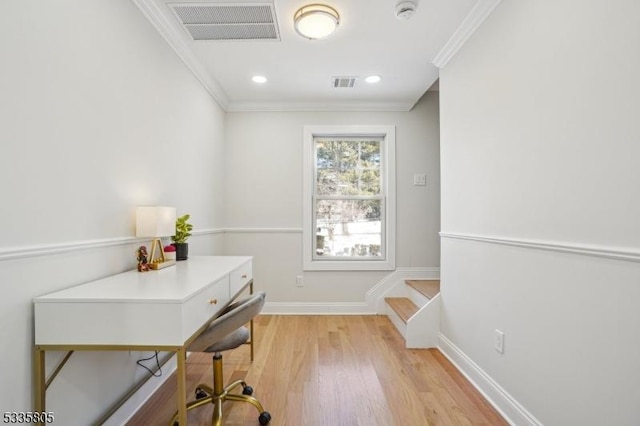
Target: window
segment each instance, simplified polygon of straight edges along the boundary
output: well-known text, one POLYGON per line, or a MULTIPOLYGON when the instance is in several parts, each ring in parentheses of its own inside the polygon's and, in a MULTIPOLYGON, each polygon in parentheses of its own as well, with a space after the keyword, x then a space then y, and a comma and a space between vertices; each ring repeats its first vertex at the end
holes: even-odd
POLYGON ((305 270, 391 270, 395 268, 395 126, 304 126, 304 213, 303 234, 304 252, 303 257, 305 270))

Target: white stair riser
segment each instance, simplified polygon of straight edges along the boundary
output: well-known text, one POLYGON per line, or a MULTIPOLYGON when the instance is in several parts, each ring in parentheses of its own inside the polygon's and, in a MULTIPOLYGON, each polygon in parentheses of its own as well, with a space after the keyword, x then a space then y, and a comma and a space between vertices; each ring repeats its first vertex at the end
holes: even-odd
POLYGON ((425 306, 429 301, 430 299, 426 296, 418 291, 414 288, 408 285, 406 286, 407 290, 407 295, 404 297, 408 297, 416 306, 421 307, 425 306))
POLYGON ((398 330, 402 336, 406 339, 406 325, 398 315, 389 305, 385 303, 386 309, 386 314, 390 320, 398 330))
POLYGON ((411 317, 406 325, 406 331, 404 335, 407 348, 430 348, 437 347, 438 343, 440 308, 440 293, 433 298, 415 314, 411 317))

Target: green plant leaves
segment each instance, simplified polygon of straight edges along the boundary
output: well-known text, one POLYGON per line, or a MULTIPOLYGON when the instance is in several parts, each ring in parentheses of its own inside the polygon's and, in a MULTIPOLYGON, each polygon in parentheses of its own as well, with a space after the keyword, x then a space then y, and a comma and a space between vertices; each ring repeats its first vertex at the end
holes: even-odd
POLYGON ((185 243, 188 238, 192 235, 191 232, 193 228, 193 225, 187 222, 190 218, 190 214, 186 214, 176 219, 176 234, 171 238, 174 243, 185 243))

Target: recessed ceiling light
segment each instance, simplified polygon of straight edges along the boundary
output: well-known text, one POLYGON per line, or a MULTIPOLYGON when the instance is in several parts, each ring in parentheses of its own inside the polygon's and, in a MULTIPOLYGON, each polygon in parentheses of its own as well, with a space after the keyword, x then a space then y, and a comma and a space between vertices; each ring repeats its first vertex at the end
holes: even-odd
POLYGON ((377 83, 381 81, 381 77, 378 75, 370 75, 365 78, 365 81, 368 83, 377 83))
POLYGON ((256 75, 252 77, 252 81, 256 83, 262 84, 267 82, 267 78, 263 76, 259 75, 256 75))

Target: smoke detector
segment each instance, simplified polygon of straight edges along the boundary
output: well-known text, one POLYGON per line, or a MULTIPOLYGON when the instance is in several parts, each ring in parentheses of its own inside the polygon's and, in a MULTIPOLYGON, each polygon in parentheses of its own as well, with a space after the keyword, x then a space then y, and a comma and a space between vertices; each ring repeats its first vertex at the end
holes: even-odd
POLYGON ((404 20, 410 19, 414 14, 416 10, 417 6, 414 1, 400 1, 396 6, 395 11, 397 19, 404 20))

